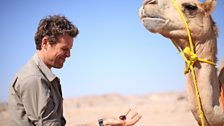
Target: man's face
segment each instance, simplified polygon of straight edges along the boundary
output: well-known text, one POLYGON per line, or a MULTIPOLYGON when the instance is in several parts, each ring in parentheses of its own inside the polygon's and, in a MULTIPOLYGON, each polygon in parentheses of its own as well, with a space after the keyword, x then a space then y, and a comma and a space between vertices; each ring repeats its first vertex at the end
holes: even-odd
POLYGON ((67 57, 70 57, 70 51, 73 45, 73 37, 72 37, 68 35, 63 35, 59 37, 58 41, 59 42, 53 45, 49 45, 51 44, 48 42, 47 43, 44 60, 45 64, 50 68, 62 68, 65 61, 67 57))

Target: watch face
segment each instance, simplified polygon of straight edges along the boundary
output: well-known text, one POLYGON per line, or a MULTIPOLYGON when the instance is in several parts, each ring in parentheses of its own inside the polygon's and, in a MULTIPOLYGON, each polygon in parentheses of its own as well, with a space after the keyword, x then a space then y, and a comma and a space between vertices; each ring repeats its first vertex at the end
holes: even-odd
POLYGON ((99 126, 104 126, 103 121, 103 119, 99 119, 98 122, 99 122, 99 126))

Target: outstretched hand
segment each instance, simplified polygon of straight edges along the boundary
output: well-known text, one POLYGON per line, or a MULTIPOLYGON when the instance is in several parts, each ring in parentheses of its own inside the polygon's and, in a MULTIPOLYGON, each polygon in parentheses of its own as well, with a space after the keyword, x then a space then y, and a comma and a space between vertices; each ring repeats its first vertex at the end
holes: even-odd
POLYGON ((141 118, 142 116, 138 114, 139 113, 132 111, 130 108, 124 116, 120 116, 120 119, 124 121, 124 126, 132 126, 138 122, 141 118))
POLYGON ((140 115, 136 112, 130 109, 125 113, 127 114, 123 115, 122 115, 118 118, 105 119, 104 121, 104 125, 107 126, 133 126, 141 119, 141 115, 140 115))

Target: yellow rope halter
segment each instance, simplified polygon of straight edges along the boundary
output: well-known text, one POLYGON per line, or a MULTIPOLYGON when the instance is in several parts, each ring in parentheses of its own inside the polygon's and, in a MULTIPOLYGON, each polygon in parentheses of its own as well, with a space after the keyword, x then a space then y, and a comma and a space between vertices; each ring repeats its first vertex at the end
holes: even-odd
POLYGON ((216 63, 206 60, 198 58, 194 51, 193 43, 191 37, 190 31, 188 27, 188 25, 184 16, 184 15, 180 9, 180 8, 176 2, 176 0, 172 0, 173 5, 174 5, 181 17, 184 23, 186 31, 187 31, 188 38, 190 46, 191 47, 187 47, 182 51, 181 51, 177 44, 174 41, 173 43, 177 49, 179 53, 180 53, 187 65, 187 66, 184 71, 184 75, 185 74, 190 70, 192 74, 192 77, 194 85, 195 93, 197 100, 198 108, 199 112, 199 116, 201 121, 202 126, 204 126, 204 114, 202 108, 199 92, 198 90, 196 78, 194 70, 194 63, 197 61, 207 63, 216 66, 216 63), (190 58, 188 60, 185 55, 186 55, 190 58))

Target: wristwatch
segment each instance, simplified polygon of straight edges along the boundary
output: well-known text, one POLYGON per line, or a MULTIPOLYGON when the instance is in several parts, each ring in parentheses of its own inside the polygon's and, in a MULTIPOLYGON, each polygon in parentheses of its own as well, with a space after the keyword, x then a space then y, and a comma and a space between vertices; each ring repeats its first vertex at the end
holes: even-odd
POLYGON ((100 119, 98 120, 99 126, 104 126, 103 121, 103 119, 100 119))

